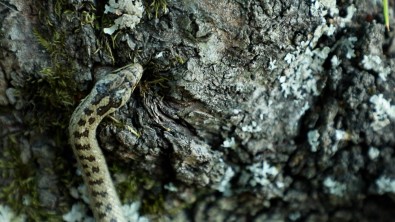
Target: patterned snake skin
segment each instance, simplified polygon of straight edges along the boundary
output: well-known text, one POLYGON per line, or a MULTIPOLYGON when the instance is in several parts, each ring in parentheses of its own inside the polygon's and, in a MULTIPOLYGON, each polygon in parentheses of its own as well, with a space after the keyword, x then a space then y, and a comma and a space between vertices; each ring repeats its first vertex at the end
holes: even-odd
POLYGON ((122 212, 122 207, 109 172, 105 159, 96 139, 96 128, 104 117, 120 108, 129 100, 132 93, 139 81, 142 75, 143 69, 141 65, 135 64, 118 70, 111 74, 107 75, 102 79, 96 83, 89 95, 81 102, 72 115, 69 126, 69 133, 70 143, 72 147, 83 175, 84 182, 88 188, 90 199, 90 205, 97 222, 125 222, 127 221, 122 212))

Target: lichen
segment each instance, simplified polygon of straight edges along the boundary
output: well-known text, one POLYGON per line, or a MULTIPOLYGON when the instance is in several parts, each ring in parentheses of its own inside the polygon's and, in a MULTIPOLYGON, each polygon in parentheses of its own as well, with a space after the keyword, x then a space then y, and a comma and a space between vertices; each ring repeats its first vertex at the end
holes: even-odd
POLYGON ((347 186, 344 184, 338 181, 337 181, 330 177, 327 177, 324 181, 323 183, 324 187, 328 189, 329 193, 338 196, 343 196, 344 194, 347 190, 347 186))
POLYGON ((18 222, 25 222, 26 220, 26 216, 24 215, 16 215, 16 214, 12 209, 7 206, 0 204, 0 221, 9 222, 7 221, 18 222))
POLYGON ((127 29, 125 28, 133 29, 140 21, 142 17, 143 11, 144 13, 144 8, 140 0, 126 1, 128 0, 121 0, 117 2, 114 0, 110 0, 105 7, 104 14, 111 13, 115 14, 121 17, 114 20, 114 25, 108 28, 103 29, 104 33, 111 35, 116 31, 120 29, 127 29))
MULTIPOLYGON (((325 1, 315 1, 313 8, 313 15, 324 17, 324 16, 329 15, 334 17, 335 23, 328 25, 324 19, 321 24, 315 28, 314 34, 309 41, 302 42, 300 46, 297 47, 295 51, 287 54, 284 59, 290 66, 284 70, 284 75, 278 78, 281 86, 281 89, 285 97, 293 96, 300 100, 305 98, 309 95, 319 95, 319 90, 317 87, 317 80, 321 78, 320 74, 323 70, 323 65, 331 50, 329 47, 316 48, 319 39, 323 36, 333 36, 338 28, 344 27, 347 23, 351 22, 351 18, 352 18, 356 9, 353 5, 349 6, 347 10, 348 15, 344 18, 339 16, 339 11, 336 6, 336 1, 330 0, 325 1)), ((346 40, 343 46, 347 49, 346 54, 347 59, 355 56, 353 46, 354 48, 354 43, 357 39, 355 37, 351 37, 346 40)))
POLYGON ((373 122, 371 123, 371 127, 376 131, 380 130, 390 124, 390 119, 394 120, 395 118, 395 105, 391 105, 390 101, 386 100, 381 93, 378 95, 373 95, 370 99, 369 101, 373 104, 373 108, 372 112, 373 122))
POLYGON ((379 194, 390 193, 395 193, 395 180, 384 175, 381 175, 376 181, 377 191, 379 194))
POLYGON ((363 58, 362 62, 361 62, 363 67, 368 70, 371 70, 377 73, 378 73, 379 78, 383 81, 387 81, 387 77, 391 72, 391 68, 389 67, 385 67, 385 65, 379 56, 375 55, 364 55, 363 58))
POLYGON ((309 143, 311 147, 311 151, 314 152, 316 152, 318 149, 319 143, 319 139, 320 135, 318 131, 319 130, 311 130, 313 131, 309 131, 307 135, 308 137, 308 143, 309 143))

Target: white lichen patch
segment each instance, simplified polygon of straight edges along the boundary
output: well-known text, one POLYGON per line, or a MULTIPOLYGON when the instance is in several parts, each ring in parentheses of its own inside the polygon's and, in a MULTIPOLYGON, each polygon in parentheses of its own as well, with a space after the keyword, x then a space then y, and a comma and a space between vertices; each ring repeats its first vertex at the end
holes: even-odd
POLYGON ((346 49, 346 53, 345 57, 348 59, 354 58, 355 56, 355 52, 354 48, 355 46, 355 42, 358 40, 357 37, 352 36, 352 37, 347 38, 346 40, 342 42, 342 46, 346 49))
POLYGON ((139 215, 140 202, 134 202, 128 205, 123 205, 122 208, 125 218, 127 218, 128 222, 149 222, 148 218, 139 215))
MULTIPOLYGON (((88 216, 88 209, 84 204, 80 203, 77 203, 73 205, 71 210, 67 213, 63 215, 63 221, 68 222, 92 222, 96 221, 92 217, 88 216)), ((132 202, 134 203, 123 205, 122 207, 123 213, 128 222, 147 222, 149 221, 146 217, 140 216, 139 212, 140 204, 139 202, 132 202)), ((12 220, 0 220, 1 221, 10 221, 12 220)), ((1 204, 0 206, 0 212, 1 214, 1 204)), ((1 215, 0 214, 0 219, 1 219, 1 215)))
POLYGON ((363 59, 361 63, 364 68, 368 70, 371 70, 377 73, 382 80, 385 81, 387 80, 387 76, 391 73, 391 68, 389 67, 385 67, 380 57, 376 55, 364 55, 363 59))
POLYGON ((252 133, 260 132, 262 131, 262 127, 258 125, 258 123, 254 121, 252 121, 250 125, 241 126, 243 127, 241 128, 243 132, 247 132, 252 133))
POLYGON ((9 222, 23 222, 27 221, 25 215, 16 215, 14 211, 9 207, 5 205, 0 204, 0 221, 9 222))
POLYGON ((140 0, 120 0, 116 2, 115 0, 109 0, 108 4, 105 7, 105 14, 110 13, 117 14, 115 15, 121 16, 114 21, 114 25, 108 28, 103 29, 104 33, 111 35, 116 31, 120 29, 127 29, 125 28, 133 29, 140 21, 144 12, 144 8, 140 0))
POLYGON ((277 68, 276 62, 278 61, 276 60, 272 60, 274 59, 270 58, 269 65, 268 64, 268 69, 271 71, 277 68))
POLYGON ((393 179, 391 179, 385 176, 382 176, 376 180, 376 183, 378 191, 379 194, 390 193, 395 193, 395 180, 393 179))
MULTIPOLYGON (((343 18, 339 16, 339 11, 334 0, 323 0, 319 1, 315 1, 311 8, 311 12, 313 16, 322 18, 322 23, 316 28, 312 37, 307 41, 300 44, 294 52, 289 53, 284 57, 284 61, 289 64, 289 67, 284 70, 284 74, 278 78, 281 86, 281 90, 286 98, 289 96, 293 96, 299 99, 303 99, 310 95, 318 95, 319 91, 317 88, 317 81, 323 71, 322 67, 331 50, 329 47, 317 48, 317 44, 322 36, 333 36, 339 27, 343 27, 350 22, 356 10, 354 5, 349 6, 347 9, 347 16, 343 18), (333 22, 329 23, 325 20, 325 16, 329 16, 333 17, 333 22)), ((358 39, 354 37, 351 37, 345 41, 346 54, 346 58, 350 58, 355 57, 354 48, 354 42, 358 39)), ((340 65, 340 61, 336 58, 332 62, 336 66, 340 65)))
POLYGON ((313 16, 324 16, 328 14, 331 16, 337 15, 339 12, 339 11, 336 4, 336 0, 316 0, 318 1, 314 1, 314 3, 311 7, 311 12, 313 16))
POLYGON ((217 185, 216 189, 220 192, 224 193, 225 196, 227 196, 231 195, 231 186, 230 182, 233 177, 235 174, 235 173, 231 167, 228 167, 226 170, 224 175, 222 179, 218 185, 217 185))
POLYGON ((334 55, 331 59, 331 63, 333 68, 337 68, 341 63, 341 59, 340 61, 336 55, 334 55))
POLYGON ((87 207, 83 204, 79 203, 77 203, 73 205, 71 210, 67 213, 63 215, 63 221, 70 222, 92 222, 95 220, 91 217, 87 216, 87 211, 88 211, 87 207))
POLYGON ((330 177, 329 177, 324 180, 323 184, 328 190, 330 194, 338 196, 343 196, 346 191, 346 185, 335 180, 330 177))
POLYGON ((390 119, 395 119, 395 106, 390 104, 390 101, 386 100, 381 93, 380 95, 375 95, 371 97, 369 101, 373 104, 373 108, 372 113, 373 122, 371 123, 371 127, 376 131, 380 130, 389 124, 390 124, 390 119))
POLYGON ((378 156, 379 158, 380 153, 380 150, 374 147, 370 147, 368 151, 368 155, 371 160, 375 160, 378 156))
POLYGON ((309 131, 307 137, 308 135, 308 143, 309 143, 311 147, 311 151, 314 152, 316 152, 318 149, 319 143, 319 139, 320 135, 318 131, 319 130, 311 130, 313 131, 309 131))
POLYGON ((287 69, 284 70, 284 75, 278 78, 281 85, 281 90, 286 98, 291 95, 295 96, 298 99, 302 99, 309 95, 318 95, 317 82, 316 75, 324 70, 322 66, 330 51, 330 47, 325 47, 323 48, 319 48, 312 50, 310 48, 306 48, 304 52, 298 51, 292 54, 294 55, 287 55, 285 58, 290 65, 287 69))
POLYGON ((252 176, 252 178, 250 181, 250 185, 254 187, 255 186, 259 185, 263 186, 267 186, 271 184, 271 180, 279 174, 279 172, 277 168, 268 164, 265 160, 261 163, 257 163, 252 165, 246 168, 251 172, 252 176))
POLYGON ((171 182, 169 183, 164 185, 164 189, 165 189, 171 192, 177 192, 178 190, 178 188, 171 182))
POLYGON ((228 137, 225 141, 224 139, 222 146, 225 148, 229 148, 234 149, 236 146, 235 138, 233 137, 229 138, 228 137))

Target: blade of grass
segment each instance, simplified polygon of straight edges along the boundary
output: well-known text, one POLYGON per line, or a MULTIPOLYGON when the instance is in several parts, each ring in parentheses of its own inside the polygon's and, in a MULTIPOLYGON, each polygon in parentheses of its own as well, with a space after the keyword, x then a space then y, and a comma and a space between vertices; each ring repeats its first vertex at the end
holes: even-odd
POLYGON ((385 25, 388 32, 390 31, 389 22, 389 17, 388 4, 388 0, 383 0, 383 9, 384 15, 385 25))

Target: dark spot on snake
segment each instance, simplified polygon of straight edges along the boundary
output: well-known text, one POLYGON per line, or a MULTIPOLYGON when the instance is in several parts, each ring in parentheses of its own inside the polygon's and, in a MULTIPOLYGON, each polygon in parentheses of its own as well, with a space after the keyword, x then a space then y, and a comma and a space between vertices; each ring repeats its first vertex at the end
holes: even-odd
POLYGON ((106 105, 98 107, 97 112, 97 114, 101 116, 103 115, 112 108, 111 103, 111 102, 106 105))
POLYGON ((96 202, 95 205, 96 208, 100 208, 103 204, 102 202, 96 202))
POLYGON ((103 184, 104 180, 103 182, 103 179, 99 179, 97 180, 90 180, 88 181, 89 185, 99 185, 103 184))
POLYGON ((112 222, 117 222, 117 220, 113 218, 109 221, 112 222))
POLYGON ((85 120, 81 119, 78 121, 78 125, 80 126, 84 126, 86 122, 85 120))
POLYGON ((106 213, 98 213, 99 218, 102 219, 106 216, 106 213))
POLYGON ((87 160, 91 162, 97 161, 96 160, 96 158, 92 155, 91 154, 88 158, 87 156, 87 160))
POLYGON ((93 99, 91 103, 91 104, 96 105, 98 105, 102 100, 102 99, 106 98, 102 96, 104 95, 100 93, 98 93, 93 99))
POLYGON ((87 161, 92 162, 96 161, 96 159, 93 155, 87 156, 79 155, 78 158, 79 156, 80 160, 89 160, 87 161))
POLYGON ((75 144, 75 148, 78 150, 90 150, 90 146, 87 144, 82 145, 80 144, 75 144))
POLYGON ((111 212, 112 210, 112 206, 113 205, 109 204, 107 205, 105 210, 107 211, 105 212, 111 212))
POLYGON ((90 167, 86 164, 81 164, 84 169, 86 169, 90 167))
POLYGON ((84 108, 84 113, 87 115, 91 115, 94 111, 87 108, 85 110, 84 108))
POLYGON ((85 174, 88 178, 89 177, 91 176, 91 173, 87 171, 85 174))
POLYGON ((89 133, 89 130, 85 130, 84 132, 80 133, 77 131, 74 132, 74 136, 77 138, 86 137, 88 137, 89 133))
POLYGON ((90 117, 88 121, 90 125, 91 123, 91 125, 95 122, 95 118, 94 117, 90 117))
POLYGON ((95 197, 100 196, 105 197, 109 194, 105 191, 100 191, 102 192, 96 191, 92 191, 92 196, 95 197))
POLYGON ((120 107, 122 103, 122 99, 118 97, 110 97, 110 102, 109 100, 108 104, 101 106, 97 108, 97 114, 99 115, 103 115, 108 112, 111 108, 118 108, 120 107))
POLYGON ((100 172, 100 168, 98 167, 94 167, 96 166, 92 167, 92 173, 99 173, 100 172))

